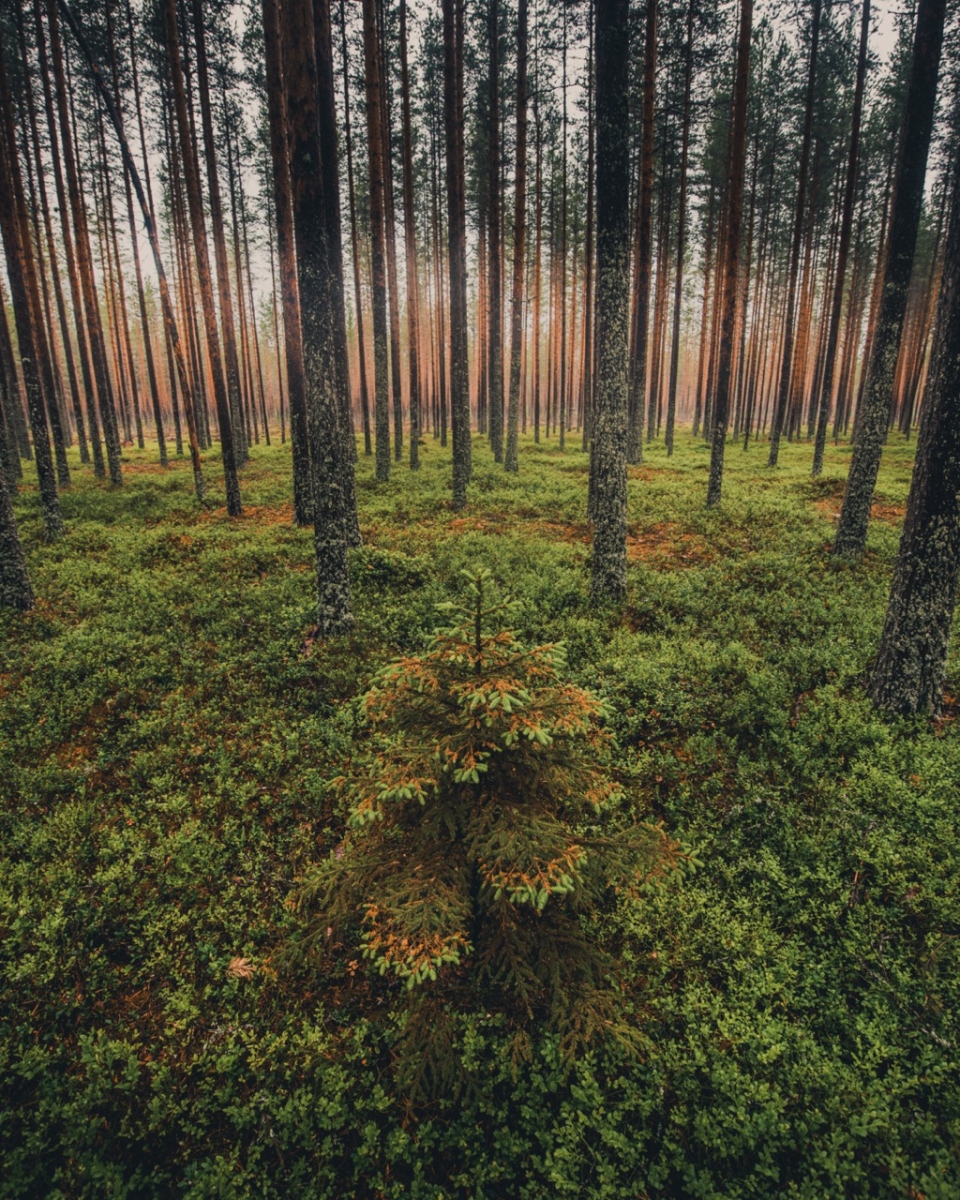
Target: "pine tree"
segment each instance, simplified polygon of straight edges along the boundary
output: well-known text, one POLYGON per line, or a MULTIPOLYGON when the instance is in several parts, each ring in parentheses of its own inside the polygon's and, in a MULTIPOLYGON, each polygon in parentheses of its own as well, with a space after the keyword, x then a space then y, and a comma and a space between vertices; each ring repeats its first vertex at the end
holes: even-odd
POLYGON ((337 781, 348 817, 344 840, 308 879, 303 894, 316 937, 329 929, 358 942, 374 969, 404 981, 408 999, 404 1067, 443 1073, 449 1030, 445 1025, 445 1003, 501 1012, 524 1040, 534 1025, 557 1030, 569 1055, 604 1030, 629 1034, 618 1012, 614 965, 591 919, 678 862, 681 850, 658 826, 635 823, 621 787, 609 772, 610 739, 601 724, 607 710, 596 696, 565 681, 562 645, 525 646, 508 628, 494 628, 510 606, 492 601, 490 572, 470 573, 466 603, 441 605, 455 620, 436 634, 433 647, 423 655, 400 658, 385 669, 362 702, 369 746, 337 781))
POLYGON ((877 660, 870 678, 870 693, 876 706, 901 714, 938 714, 941 704, 960 561, 960 154, 954 169, 953 192, 930 369, 907 510, 877 660))
POLYGON ((592 590, 596 598, 621 601, 626 593, 627 423, 628 226, 629 222, 629 151, 622 129, 628 101, 628 0, 597 0, 595 46, 597 166, 597 250, 594 450, 591 467, 591 512, 595 527, 593 547, 592 590))
POLYGON ((910 80, 906 100, 891 209, 889 234, 882 273, 882 287, 876 326, 865 375, 866 383, 851 464, 834 546, 836 556, 857 562, 864 554, 873 493, 889 420, 895 370, 899 352, 922 205, 928 151, 932 132, 946 7, 945 0, 919 0, 917 14, 910 80))

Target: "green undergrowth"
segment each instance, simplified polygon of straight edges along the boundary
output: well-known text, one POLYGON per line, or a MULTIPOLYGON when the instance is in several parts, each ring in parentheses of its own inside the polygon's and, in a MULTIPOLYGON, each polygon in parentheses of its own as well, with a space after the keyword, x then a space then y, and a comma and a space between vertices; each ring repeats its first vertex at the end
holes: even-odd
POLYGON ((873 713, 860 688, 876 647, 910 474, 912 447, 894 438, 885 457, 866 562, 857 570, 831 568, 828 551, 850 449, 830 446, 823 479, 809 480, 810 445, 785 445, 780 469, 765 469, 765 447, 730 448, 721 510, 704 509, 709 451, 685 432, 671 461, 657 445, 630 475, 630 602, 619 612, 590 602, 585 454, 523 440, 520 475, 506 477, 477 438, 469 507, 457 515, 448 506, 449 452, 427 438, 418 476, 398 464, 388 485, 375 485, 369 458, 357 465, 363 546, 350 555, 356 628, 337 643, 314 642, 311 532, 291 527, 289 447, 257 448, 242 475, 245 516, 227 519, 215 454, 206 461, 212 508, 197 509, 184 463, 161 472, 147 452, 129 451, 124 489, 112 492, 79 467, 63 502, 67 539, 43 544, 37 495, 28 479, 16 505, 38 604, 33 614, 0 616, 0 1192, 2 1197, 598 1198, 898 1197, 950 1200, 960 1194, 960 903, 960 735, 951 713, 935 726, 889 722, 873 713), (696 851, 698 866, 617 913, 629 1012, 645 1050, 631 1053, 600 1042, 570 1070, 545 1032, 527 1060, 511 1061, 501 1020, 479 1010, 453 1015, 467 1083, 458 1094, 414 1107, 398 1091, 392 1066, 402 1012, 394 989, 346 951, 320 973, 298 951, 297 879, 343 837, 328 787, 354 744, 355 700, 392 656, 423 651, 463 569, 485 566, 518 602, 514 623, 525 642, 564 641, 572 680, 600 692, 611 708, 618 767, 650 818, 696 851))

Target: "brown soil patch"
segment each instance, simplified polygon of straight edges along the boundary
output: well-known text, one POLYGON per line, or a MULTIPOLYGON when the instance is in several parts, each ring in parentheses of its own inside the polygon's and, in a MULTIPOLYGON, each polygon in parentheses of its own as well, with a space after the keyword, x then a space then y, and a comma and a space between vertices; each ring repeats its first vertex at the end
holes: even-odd
MULTIPOLYGON (((900 524, 905 514, 905 506, 886 503, 878 501, 871 506, 871 519, 885 522, 891 524, 900 524)), ((825 498, 817 501, 815 506, 820 515, 831 521, 837 521, 840 515, 842 496, 825 498)))
MULTIPOLYGON (((714 548, 698 535, 684 532, 679 524, 672 522, 664 522, 629 533, 627 539, 627 556, 632 561, 643 561, 654 567, 678 566, 692 566, 713 561, 717 556, 714 548)), ((522 520, 505 514, 488 517, 473 517, 457 518, 447 523, 450 532, 480 532, 486 534, 518 533, 525 537, 540 537, 587 545, 592 541, 592 531, 586 522, 569 523, 545 520, 522 520)))
POLYGON ((647 482, 662 478, 677 478, 684 474, 680 471, 672 468, 657 468, 645 465, 628 467, 628 479, 647 482))
POLYGON ((173 464, 169 464, 165 467, 158 462, 132 462, 122 461, 121 466, 123 475, 165 474, 164 475, 172 473, 173 464))
POLYGON ((245 505, 242 514, 239 518, 230 518, 225 506, 211 509, 203 509, 198 515, 197 520, 203 522, 222 521, 246 523, 260 525, 289 525, 292 529, 294 509, 292 502, 277 506, 257 505, 245 505))

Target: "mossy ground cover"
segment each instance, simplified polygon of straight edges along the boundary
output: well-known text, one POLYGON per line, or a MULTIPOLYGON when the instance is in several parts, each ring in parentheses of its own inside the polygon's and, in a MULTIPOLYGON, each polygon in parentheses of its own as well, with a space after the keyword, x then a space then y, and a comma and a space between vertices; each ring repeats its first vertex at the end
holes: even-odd
POLYGON ((112 492, 79 469, 63 503, 68 539, 43 545, 36 493, 25 485, 16 504, 38 602, 33 614, 0 617, 0 1195, 20 1197, 688 1197, 956 1197, 960 1192, 960 836, 960 737, 951 706, 935 726, 881 720, 859 687, 876 647, 909 479, 912 447, 894 438, 886 454, 865 565, 853 571, 831 568, 828 549, 850 450, 830 447, 823 480, 809 480, 809 445, 784 446, 781 469, 766 470, 764 448, 729 447, 723 508, 704 509, 708 450, 684 432, 671 461, 655 445, 630 481, 630 602, 619 612, 590 603, 585 455, 523 441, 519 476, 505 476, 477 438, 469 508, 457 515, 448 507, 449 453, 428 439, 419 476, 399 465, 388 485, 375 486, 370 459, 357 467, 363 547, 351 554, 356 630, 333 644, 314 642, 311 533, 291 527, 289 447, 257 448, 243 473, 244 517, 227 519, 214 455, 207 464, 213 508, 197 510, 184 463, 162 472, 147 453, 128 452, 124 489, 112 492), (520 603, 514 622, 524 640, 566 642, 573 679, 602 693, 612 707, 620 771, 631 779, 647 815, 695 850, 700 865, 618 914, 630 1007, 647 1049, 631 1056, 602 1043, 569 1070, 546 1033, 528 1061, 510 1062, 504 1029, 481 1011, 463 1015, 461 1050, 468 1080, 460 1095, 414 1109, 397 1093, 390 1061, 397 1034, 392 991, 348 949, 322 973, 296 952, 301 920, 291 902, 302 871, 342 837, 328 787, 354 744, 355 699, 395 653, 422 651, 464 568, 483 564, 520 603))

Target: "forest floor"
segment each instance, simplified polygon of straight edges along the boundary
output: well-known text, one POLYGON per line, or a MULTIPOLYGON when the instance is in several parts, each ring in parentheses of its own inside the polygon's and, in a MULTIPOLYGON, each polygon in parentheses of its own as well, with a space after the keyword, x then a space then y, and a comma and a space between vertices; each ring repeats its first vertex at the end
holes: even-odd
POLYGON ((226 517, 216 454, 206 461, 212 509, 197 510, 184 461, 162 471, 148 451, 127 451, 124 488, 112 491, 81 468, 62 499, 68 538, 44 545, 36 492, 25 483, 16 505, 38 604, 33 613, 0 617, 0 1195, 15 1197, 611 1197, 955 1199, 960 1193, 960 729, 954 700, 936 724, 886 721, 872 710, 860 687, 877 645, 914 450, 895 436, 885 455, 865 564, 834 569, 828 553, 850 448, 829 446, 823 479, 809 479, 810 444, 784 445, 780 469, 766 469, 766 445, 728 448, 722 508, 704 509, 709 450, 683 431, 672 460, 658 444, 630 475, 630 597, 620 612, 590 604, 585 454, 523 440, 518 476, 505 476, 478 437, 468 509, 456 515, 448 505, 449 452, 428 438, 419 475, 398 464, 388 485, 375 485, 370 458, 357 466, 362 545, 351 557, 356 630, 331 645, 313 640, 312 533, 291 527, 290 447, 257 447, 242 474, 244 517, 226 517), (619 762, 650 816, 695 849, 699 866, 620 912, 623 964, 645 1053, 601 1045, 569 1070, 546 1035, 528 1062, 511 1065, 500 1026, 481 1012, 463 1016, 464 1091, 414 1112, 395 1091, 390 1068, 391 992, 351 957, 322 974, 296 951, 300 917, 291 901, 299 875, 341 837, 326 785, 352 747, 357 698, 391 656, 424 648, 462 569, 483 564, 519 603, 513 624, 529 642, 565 641, 571 676, 609 700, 619 762))

